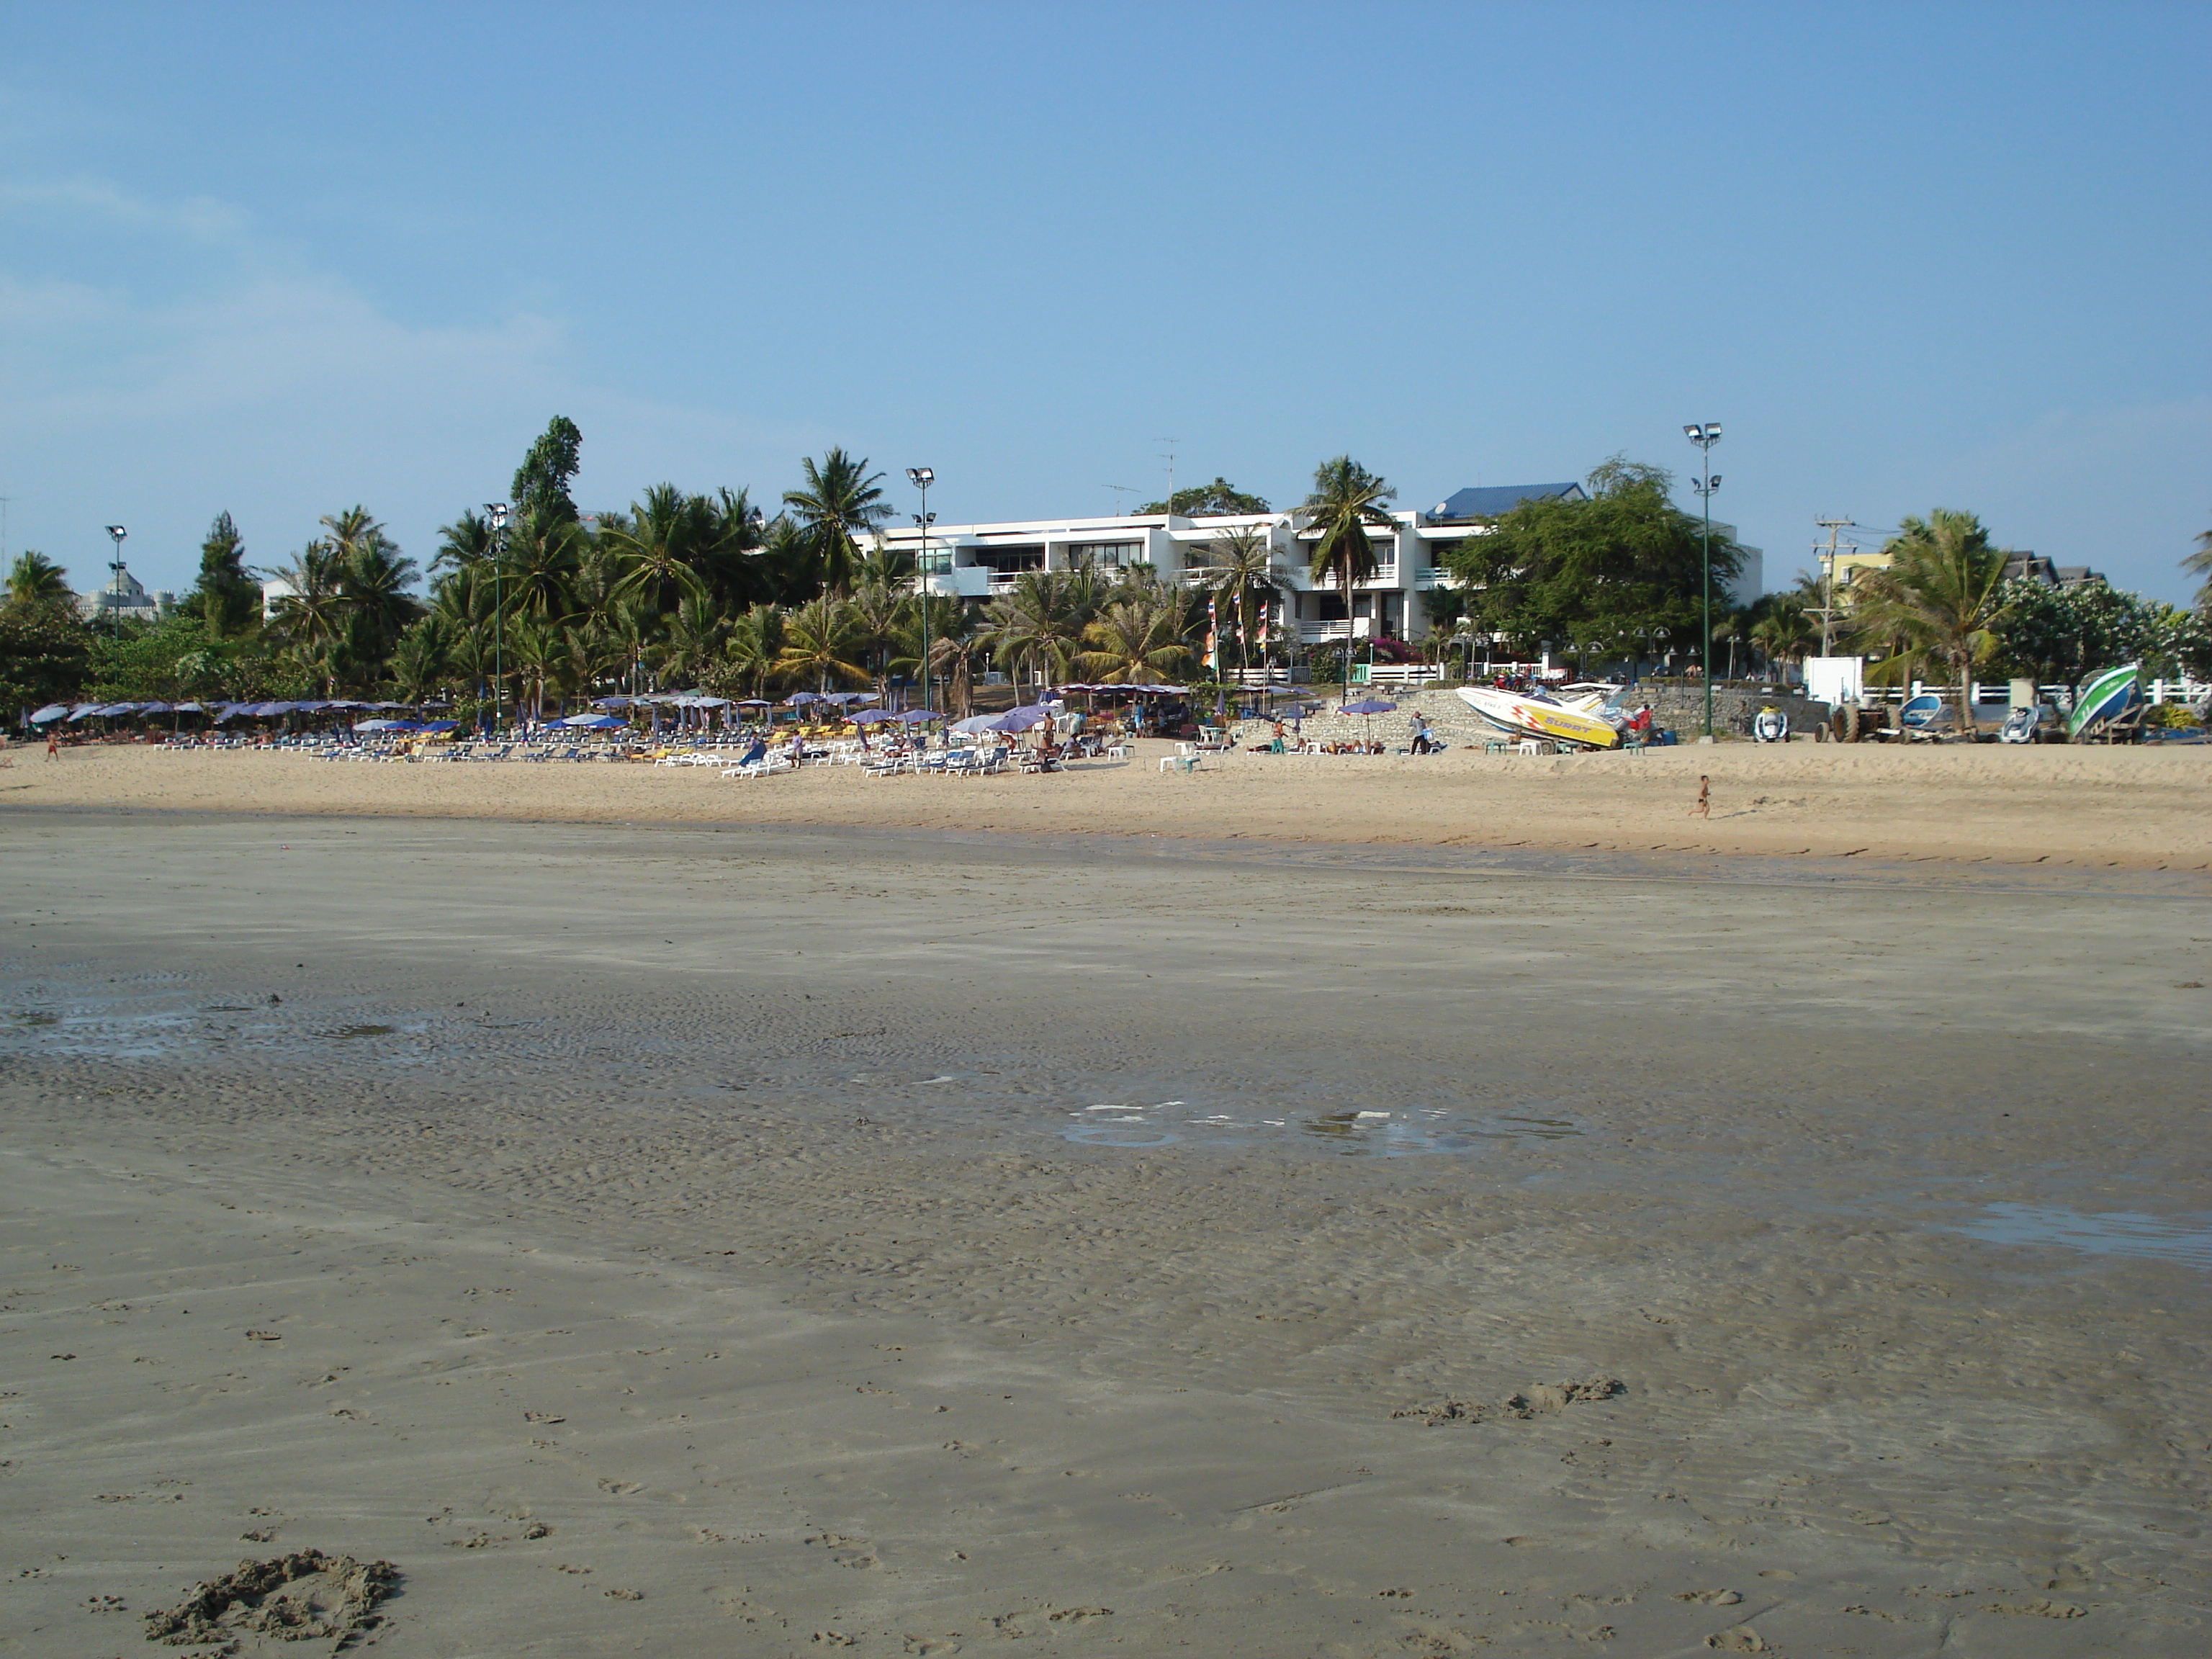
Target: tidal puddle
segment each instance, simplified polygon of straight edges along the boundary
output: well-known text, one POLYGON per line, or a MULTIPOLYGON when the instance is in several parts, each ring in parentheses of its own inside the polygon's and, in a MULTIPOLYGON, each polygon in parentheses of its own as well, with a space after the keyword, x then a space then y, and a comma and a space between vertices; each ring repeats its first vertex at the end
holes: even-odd
POLYGON ((1585 1131, 1570 1120, 1504 1115, 1485 1118, 1435 1108, 1354 1109, 1319 1114, 1271 1115, 1265 1112, 1198 1111, 1180 1100, 1148 1104, 1102 1103, 1070 1112, 1062 1138, 1084 1145, 1134 1147, 1154 1146, 1187 1139, 1195 1145, 1232 1146, 1291 1135, 1321 1142, 1340 1155, 1389 1158, 1437 1154, 1470 1154, 1504 1142, 1582 1137, 1585 1131))
POLYGON ((2202 1218, 2176 1221, 2132 1212, 2083 1213, 2060 1209, 2008 1203, 1986 1205, 1983 1216, 1954 1231, 1991 1243, 2057 1246, 2090 1254, 2129 1255, 2174 1261, 2201 1268, 2212 1268, 2212 1225, 2202 1218))

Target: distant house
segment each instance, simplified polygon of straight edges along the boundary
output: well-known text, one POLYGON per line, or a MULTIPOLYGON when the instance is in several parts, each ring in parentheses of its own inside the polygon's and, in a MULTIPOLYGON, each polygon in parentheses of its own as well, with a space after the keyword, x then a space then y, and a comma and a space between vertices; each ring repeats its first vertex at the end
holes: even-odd
POLYGON ((2009 553, 2002 574, 2006 580, 2028 580, 2049 587, 2066 589, 2106 582, 2106 577, 2086 566, 2057 567, 2052 560, 2038 556, 2030 550, 2009 553))
POLYGON ((120 560, 111 562, 112 579, 104 587, 94 592, 76 597, 78 614, 88 621, 102 618, 153 622, 175 605, 175 594, 167 590, 149 592, 131 574, 120 560))
POLYGON ((1561 483, 1510 486, 1471 487, 1460 489, 1432 508, 1425 517, 1433 524, 1458 523, 1502 517, 1527 500, 1582 501, 1589 498, 1579 483, 1569 482, 1561 483))

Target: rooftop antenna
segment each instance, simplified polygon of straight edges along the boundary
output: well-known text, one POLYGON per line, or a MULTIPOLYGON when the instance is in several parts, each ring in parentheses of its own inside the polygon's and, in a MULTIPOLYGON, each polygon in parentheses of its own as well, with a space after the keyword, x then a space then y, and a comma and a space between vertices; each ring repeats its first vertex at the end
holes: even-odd
POLYGON ((1180 441, 1172 436, 1155 439, 1168 447, 1161 456, 1166 464, 1168 490, 1165 506, 1170 514, 1173 513, 1176 447, 1180 441))
MULTIPOLYGON (((1121 499, 1130 493, 1136 493, 1133 487, 1108 484, 1103 487, 1115 494, 1115 517, 1123 516, 1125 513, 1125 501, 1121 499)), ((4 498, 0 498, 0 505, 4 505, 4 498)))

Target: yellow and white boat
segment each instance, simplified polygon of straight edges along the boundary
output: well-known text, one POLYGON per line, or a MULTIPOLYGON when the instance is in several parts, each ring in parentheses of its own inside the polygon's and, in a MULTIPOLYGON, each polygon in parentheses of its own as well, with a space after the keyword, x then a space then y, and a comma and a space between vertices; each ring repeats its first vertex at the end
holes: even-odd
POLYGON ((1456 695, 1487 723, 1515 738, 1535 739, 1591 750, 1616 748, 1620 741, 1619 729, 1598 712, 1606 704, 1607 694, 1601 690, 1565 704, 1545 697, 1512 693, 1489 688, 1458 687, 1456 695))

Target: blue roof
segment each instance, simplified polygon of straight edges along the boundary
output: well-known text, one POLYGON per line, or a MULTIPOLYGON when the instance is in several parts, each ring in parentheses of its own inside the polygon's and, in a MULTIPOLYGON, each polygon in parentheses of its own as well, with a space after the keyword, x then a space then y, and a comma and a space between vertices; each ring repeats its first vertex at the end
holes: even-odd
POLYGON ((1493 518, 1502 516, 1527 499, 1584 499, 1584 493, 1578 483, 1468 488, 1459 490, 1432 509, 1430 517, 1436 519, 1493 518))

